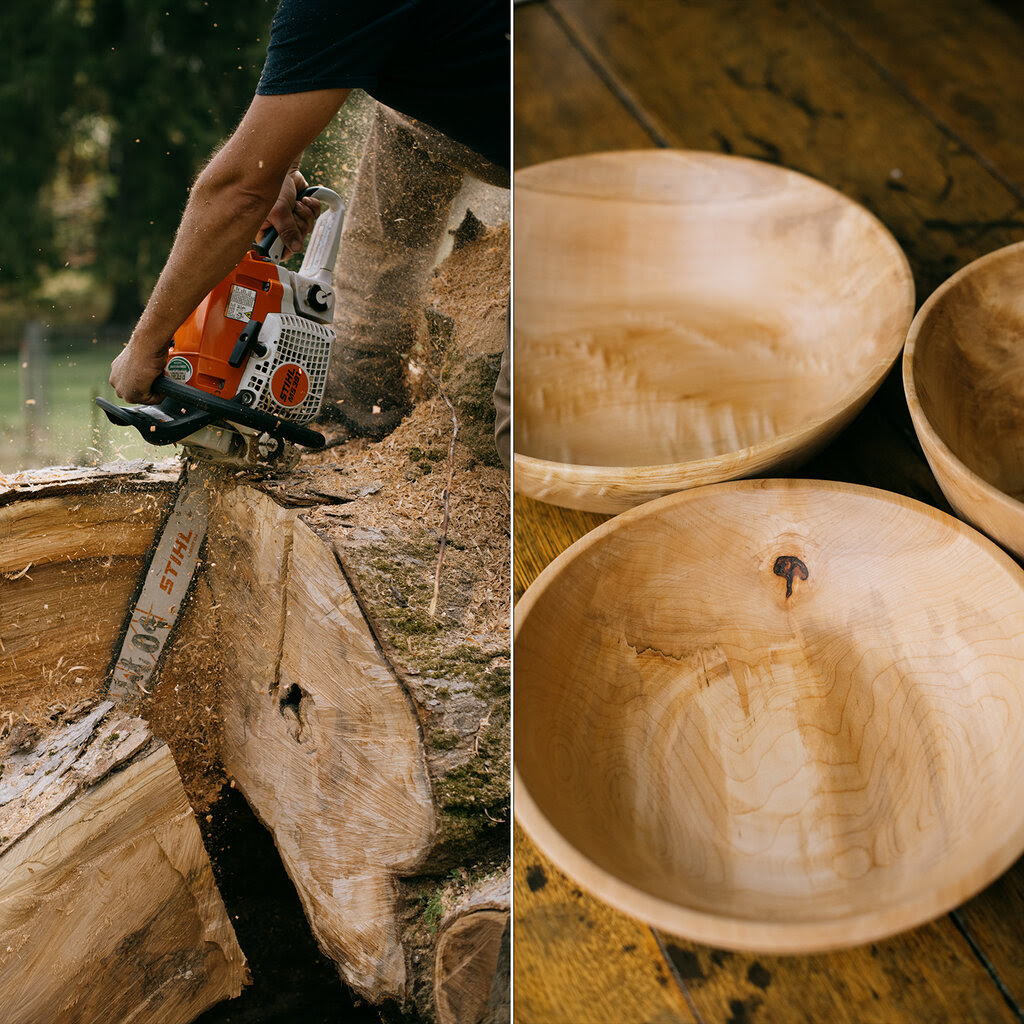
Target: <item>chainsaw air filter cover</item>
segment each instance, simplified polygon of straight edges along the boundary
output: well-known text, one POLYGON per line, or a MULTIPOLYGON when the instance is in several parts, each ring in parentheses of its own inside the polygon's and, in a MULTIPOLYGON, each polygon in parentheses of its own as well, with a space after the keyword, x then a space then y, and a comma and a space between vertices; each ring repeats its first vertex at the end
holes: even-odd
MULTIPOLYGON (((180 443, 226 456, 239 439, 224 439, 224 429, 251 437, 261 434, 313 448, 323 447, 324 436, 303 426, 316 418, 320 411, 334 337, 332 275, 343 223, 344 207, 339 195, 331 190, 316 185, 300 194, 319 200, 327 209, 318 219, 297 273, 278 264, 285 252, 276 231, 268 231, 232 271, 212 289, 175 333, 164 373, 152 385, 153 391, 166 397, 158 406, 118 406, 102 397, 95 399, 113 423, 135 427, 152 444, 180 443)), ((245 442, 246 461, 251 461, 250 446, 245 442)))
POLYGON ((305 423, 316 418, 319 413, 325 386, 334 333, 330 327, 293 314, 267 314, 259 335, 259 341, 266 351, 259 359, 251 359, 237 395, 238 400, 290 422, 305 423))

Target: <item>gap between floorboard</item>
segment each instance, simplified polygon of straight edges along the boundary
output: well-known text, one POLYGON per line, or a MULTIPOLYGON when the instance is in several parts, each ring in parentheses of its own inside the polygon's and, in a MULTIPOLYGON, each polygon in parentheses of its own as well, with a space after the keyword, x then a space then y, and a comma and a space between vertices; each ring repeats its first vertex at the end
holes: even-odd
POLYGON ((1018 1020, 1024 1024, 1024 1012, 1002 980, 994 966, 974 937, 959 911, 955 910, 950 912, 949 917, 993 982, 1007 1004, 1018 1020))
POLYGON ((977 161, 982 168, 999 182, 1019 202, 1024 203, 1024 191, 1012 180, 1002 173, 999 167, 962 136, 929 105, 920 98, 900 77, 859 42, 847 31, 815 0, 807 0, 807 8, 826 27, 855 52, 904 98, 911 103, 934 125, 977 161))
POLYGON ((573 46, 581 55, 615 97, 659 148, 673 148, 673 145, 632 92, 603 61, 600 52, 566 18, 552 3, 545 3, 545 8, 573 46))

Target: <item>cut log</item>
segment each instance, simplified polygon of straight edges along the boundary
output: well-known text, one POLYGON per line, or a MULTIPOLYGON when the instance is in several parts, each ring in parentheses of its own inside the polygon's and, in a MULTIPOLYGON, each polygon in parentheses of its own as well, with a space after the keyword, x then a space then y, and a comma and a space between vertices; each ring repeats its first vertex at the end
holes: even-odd
POLYGON ((436 826, 415 712, 378 651, 330 548, 290 511, 248 486, 224 493, 219 522, 210 543, 210 574, 225 644, 221 695, 224 764, 263 821, 270 827, 320 943, 353 987, 399 999, 404 992, 405 964, 396 926, 394 874, 414 868, 424 856, 436 826))
MULTIPOLYGON (((256 485, 225 478, 211 524, 207 576, 224 649, 218 662, 223 765, 272 831, 322 948, 338 963, 343 979, 370 1001, 434 1016, 435 907, 440 890, 449 898, 508 863, 509 737, 509 486, 493 455, 491 394, 506 336, 508 227, 483 232, 454 250, 436 277, 430 308, 447 323, 443 346, 426 337, 423 358, 433 380, 406 421, 381 443, 348 445, 308 460, 285 478, 256 485), (460 443, 452 446, 452 410, 437 386, 451 385, 460 443)), ((495 970, 487 964, 477 987, 489 987, 495 970)))
MULTIPOLYGON (((490 454, 490 396, 504 344, 507 289, 507 227, 469 238, 452 253, 435 282, 431 308, 448 319, 443 349, 424 335, 423 390, 407 421, 381 443, 351 442, 309 458, 280 478, 259 479, 227 470, 216 472, 210 524, 198 579, 153 692, 128 710, 144 716, 173 755, 194 808, 204 808, 228 775, 272 832, 319 944, 336 963, 342 979, 370 1002, 411 1019, 435 1018, 434 968, 439 919, 434 912, 509 865, 510 480, 490 454), (472 330, 459 316, 470 309, 472 330)), ((21 476, 0 492, 0 721, 41 720, 86 698, 95 699, 156 530, 168 507, 176 467, 117 475, 62 472, 21 476)), ((456 973, 465 992, 487 989, 494 972, 488 955, 470 957, 456 973)))
POLYGON ((473 886, 445 918, 439 930, 434 959, 434 991, 438 1024, 481 1024, 492 1010, 496 1014, 502 1003, 508 1001, 508 948, 502 949, 502 939, 509 921, 510 903, 510 875, 506 872, 473 886))
POLYGON ((245 962, 217 890, 194 816, 167 747, 153 739, 146 723, 117 710, 106 700, 44 734, 38 727, 14 726, 0 750, 0 1016, 17 1024, 144 1024, 186 1024, 214 1003, 239 993, 246 980, 245 962))
MULTIPOLYGON (((419 896, 424 883, 404 878, 448 872, 456 865, 500 864, 507 831, 508 770, 507 635, 478 634, 470 645, 460 625, 426 620, 438 540, 426 533, 324 525, 332 516, 283 507, 252 486, 225 484, 209 542, 208 573, 224 645, 219 663, 224 766, 272 832, 322 948, 337 962, 346 982, 373 1002, 419 1003, 425 1014, 433 996, 429 977, 430 946, 409 907, 425 909, 419 896), (395 648, 400 635, 413 650, 395 648)), ((466 552, 454 551, 449 570, 471 576, 466 552)))
POLYGON ((0 716, 30 716, 61 700, 68 706, 99 689, 111 657, 112 647, 156 530, 165 513, 178 469, 177 461, 167 464, 124 463, 96 470, 48 469, 0 478, 0 665, 0 716))

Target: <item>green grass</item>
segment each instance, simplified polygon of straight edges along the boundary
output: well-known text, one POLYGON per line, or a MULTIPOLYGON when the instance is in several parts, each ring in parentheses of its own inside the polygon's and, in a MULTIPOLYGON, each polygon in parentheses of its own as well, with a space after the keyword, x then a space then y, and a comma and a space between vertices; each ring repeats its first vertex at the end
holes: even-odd
POLYGON ((96 465, 122 458, 163 458, 173 454, 173 448, 159 448, 149 445, 132 429, 111 425, 92 399, 97 395, 115 398, 107 382, 110 363, 120 349, 119 345, 87 341, 71 343, 55 334, 50 337, 43 375, 45 387, 33 405, 27 404, 24 383, 30 373, 17 353, 0 355, 0 472, 62 464, 96 465))

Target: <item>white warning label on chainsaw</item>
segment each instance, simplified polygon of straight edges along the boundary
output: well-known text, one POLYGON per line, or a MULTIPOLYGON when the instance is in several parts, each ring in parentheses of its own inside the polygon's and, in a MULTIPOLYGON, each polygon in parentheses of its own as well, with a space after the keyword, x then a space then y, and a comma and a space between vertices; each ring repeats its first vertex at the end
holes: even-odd
POLYGON ((247 323, 251 318, 254 309, 257 291, 234 284, 225 311, 225 317, 247 323))

